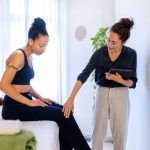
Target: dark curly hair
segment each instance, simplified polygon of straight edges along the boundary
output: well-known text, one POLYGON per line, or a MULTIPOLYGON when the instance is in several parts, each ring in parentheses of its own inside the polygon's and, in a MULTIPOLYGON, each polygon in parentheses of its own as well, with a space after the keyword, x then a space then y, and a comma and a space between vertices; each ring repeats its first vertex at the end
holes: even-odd
POLYGON ((34 40, 38 38, 39 38, 39 34, 48 36, 48 33, 46 29, 46 24, 44 20, 40 18, 35 18, 34 21, 31 26, 28 33, 28 39, 30 39, 34 40))
POLYGON ((120 37, 120 40, 122 40, 122 42, 125 42, 129 39, 130 35, 130 31, 132 28, 134 24, 134 23, 133 19, 126 18, 122 18, 119 22, 115 23, 110 29, 110 33, 111 32, 117 33, 120 37))

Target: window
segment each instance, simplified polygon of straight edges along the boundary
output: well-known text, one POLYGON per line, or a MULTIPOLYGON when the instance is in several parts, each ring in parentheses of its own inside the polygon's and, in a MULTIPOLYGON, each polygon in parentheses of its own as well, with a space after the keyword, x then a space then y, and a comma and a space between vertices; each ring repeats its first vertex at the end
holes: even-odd
MULTIPOLYGON (((7 56, 13 51, 18 48, 22 47, 26 44, 27 40, 27 36, 28 30, 31 25, 31 24, 36 17, 40 17, 44 19, 46 23, 47 29, 49 33, 50 39, 49 44, 47 48, 47 51, 39 57, 37 56, 33 56, 33 61, 35 73, 35 77, 32 81, 31 83, 34 88, 44 97, 49 97, 53 99, 58 100, 59 96, 58 94, 59 92, 59 53, 58 49, 57 24, 57 1, 55 0, 19 0, 7 1, 3 0, 4 5, 2 5, 8 8, 7 9, 8 17, 4 17, 3 20, 5 23, 9 24, 7 27, 7 32, 10 36, 7 36, 7 43, 10 46, 7 46, 7 56)), ((2 10, 6 11, 6 8, 2 10)))

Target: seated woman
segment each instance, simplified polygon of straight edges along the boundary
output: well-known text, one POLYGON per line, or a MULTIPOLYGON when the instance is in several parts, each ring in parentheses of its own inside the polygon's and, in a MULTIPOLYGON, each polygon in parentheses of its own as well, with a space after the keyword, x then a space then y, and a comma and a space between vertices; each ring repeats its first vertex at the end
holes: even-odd
MULTIPOLYGON (((38 94, 30 84, 30 80, 34 77, 34 72, 32 64, 32 54, 41 55, 45 50, 49 40, 49 36, 47 31, 45 21, 40 18, 35 18, 33 23, 29 30, 28 35, 28 40, 27 44, 23 47, 14 51, 8 58, 6 62, 6 69, 2 77, 0 84, 0 89, 6 94, 4 98, 2 113, 2 117, 5 119, 18 119, 22 121, 26 121, 49 120, 54 121, 59 125, 59 130, 60 150, 72 150, 73 148, 76 150, 90 150, 90 149, 79 128, 72 114, 71 116, 66 118, 62 111, 63 106, 62 106, 47 98, 43 98, 40 94, 38 94), (31 100, 33 96, 36 100, 31 100)), ((45 67, 45 69, 50 69, 52 68, 45 67)))

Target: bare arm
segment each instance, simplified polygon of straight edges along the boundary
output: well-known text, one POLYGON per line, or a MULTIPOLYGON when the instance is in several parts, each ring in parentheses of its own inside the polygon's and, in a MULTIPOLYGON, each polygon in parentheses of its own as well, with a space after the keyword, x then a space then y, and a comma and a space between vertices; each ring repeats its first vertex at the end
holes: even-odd
POLYGON ((29 91, 32 96, 37 99, 43 102, 47 105, 48 104, 57 103, 55 101, 50 99, 51 98, 45 98, 38 94, 35 90, 35 88, 34 90, 32 86, 31 85, 29 91))
POLYGON ((91 57, 88 63, 81 73, 79 75, 77 79, 77 81, 74 86, 72 91, 68 99, 64 105, 63 109, 64 115, 67 119, 69 117, 71 112, 73 111, 74 107, 74 103, 75 97, 82 86, 84 82, 85 83, 87 79, 95 68, 96 68, 96 61, 99 55, 99 51, 95 51, 91 57))
POLYGON ((6 64, 6 68, 4 73, 1 79, 0 84, 0 90, 2 90, 5 94, 9 96, 13 99, 19 102, 29 106, 45 106, 45 104, 43 102, 37 101, 34 102, 29 100, 29 99, 20 94, 14 87, 11 83, 16 73, 24 64, 24 58, 22 53, 20 52, 15 51, 7 60, 6 64))
POLYGON ((75 84, 71 93, 71 94, 68 99, 64 105, 63 109, 64 115, 67 119, 69 117, 71 112, 73 111, 74 107, 74 101, 76 96, 78 92, 82 86, 83 85, 81 81, 78 80, 75 84))
POLYGON ((11 84, 12 81, 17 71, 18 70, 22 67, 23 63, 23 55, 21 53, 15 52, 8 58, 6 65, 6 68, 1 80, 0 85, 0 89, 7 95, 11 97, 11 98, 16 100, 24 104, 29 105, 29 100, 20 94, 11 84))
POLYGON ((40 94, 36 92, 35 89, 34 90, 32 86, 31 85, 29 91, 32 96, 37 99, 41 99, 43 97, 39 95, 40 94))
POLYGON ((81 81, 77 80, 74 86, 70 96, 68 97, 73 100, 71 101, 74 102, 74 99, 81 87, 83 85, 81 81))

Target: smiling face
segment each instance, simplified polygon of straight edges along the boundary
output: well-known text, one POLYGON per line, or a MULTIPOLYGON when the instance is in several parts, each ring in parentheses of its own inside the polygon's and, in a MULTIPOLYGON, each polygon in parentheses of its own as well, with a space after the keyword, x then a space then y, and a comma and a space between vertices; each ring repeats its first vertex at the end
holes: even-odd
POLYGON ((33 53, 37 55, 41 55, 42 53, 46 51, 46 47, 47 47, 49 41, 49 37, 46 35, 42 35, 40 34, 38 38, 34 40, 30 39, 29 40, 29 44, 31 48, 32 52, 33 53))
POLYGON ((106 40, 108 47, 108 51, 111 52, 120 51, 121 50, 124 43, 120 40, 120 38, 118 34, 114 32, 109 32, 107 37, 106 40))

